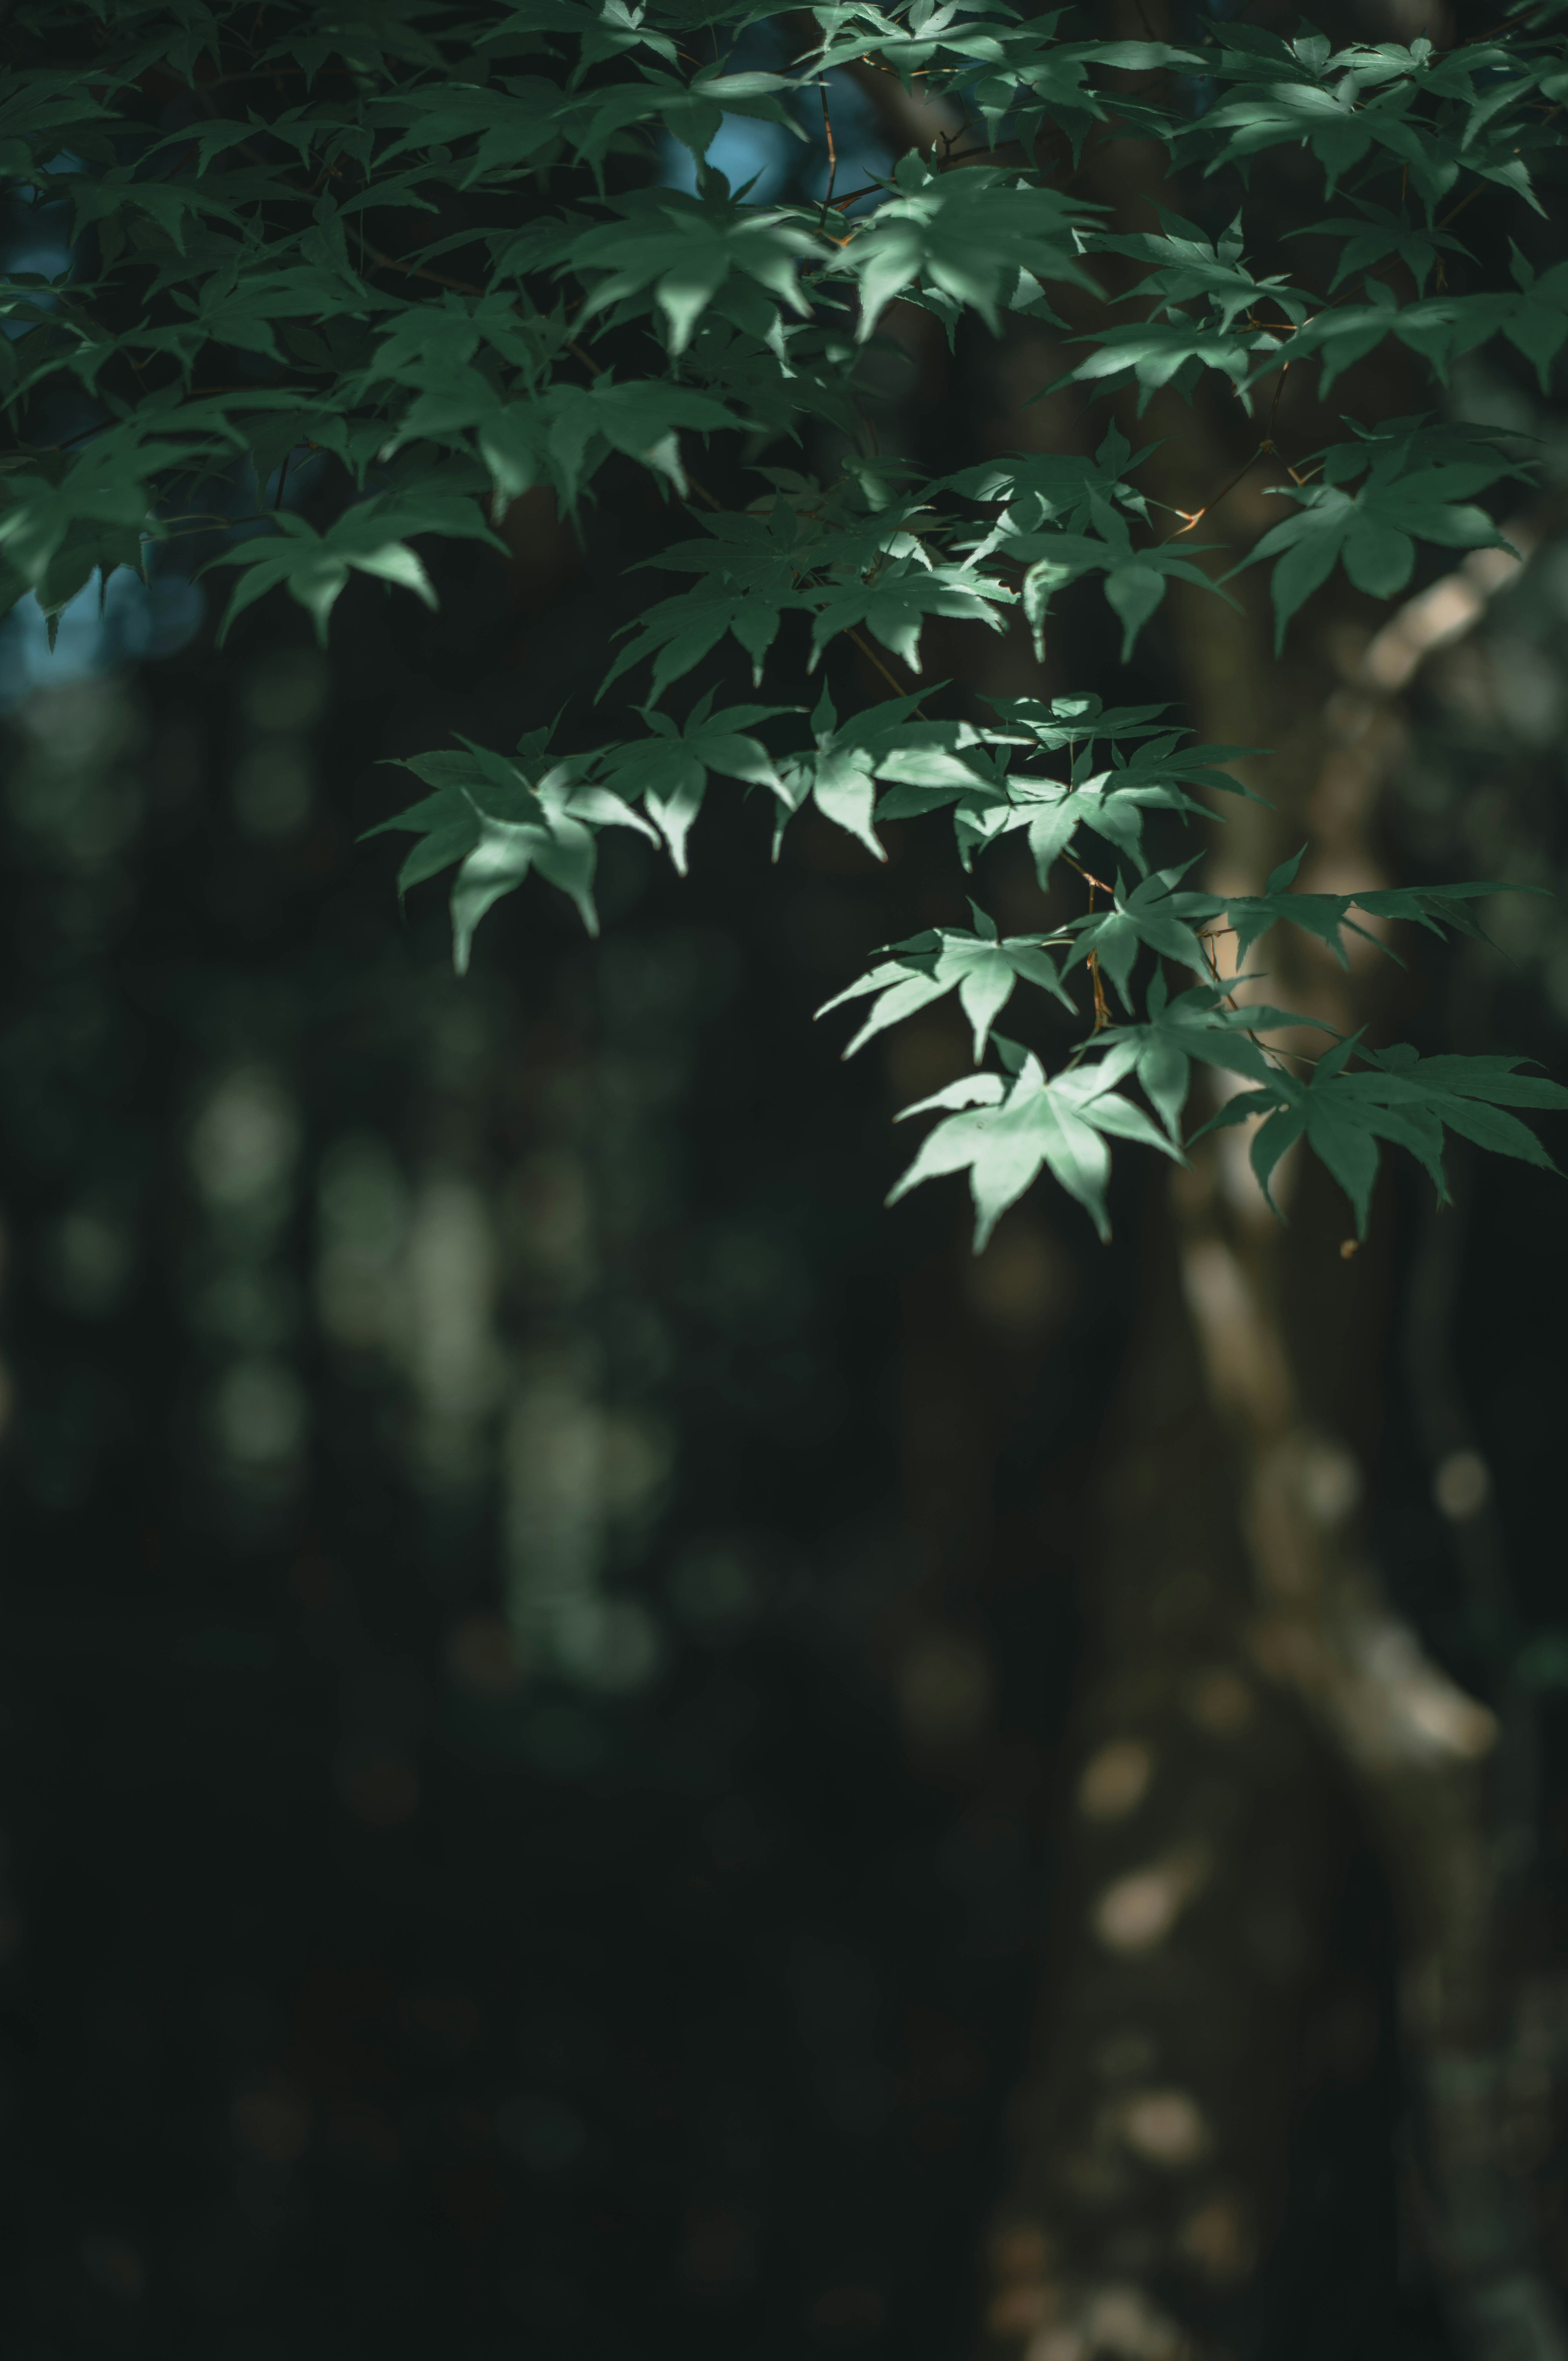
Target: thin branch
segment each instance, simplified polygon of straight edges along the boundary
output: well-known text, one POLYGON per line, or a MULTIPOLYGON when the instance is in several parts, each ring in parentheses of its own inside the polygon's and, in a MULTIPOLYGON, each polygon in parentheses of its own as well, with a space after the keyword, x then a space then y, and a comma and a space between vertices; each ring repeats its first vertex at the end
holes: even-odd
POLYGON ((819 84, 824 131, 829 167, 826 192, 822 203, 818 227, 819 233, 826 234, 826 221, 828 209, 832 203, 838 167, 838 156, 829 107, 827 79, 825 74, 819 84))
POLYGON ((1167 544, 1188 533, 1241 482, 1259 458, 1272 451, 1272 445, 1266 441, 1254 451, 1227 482, 1202 505, 1194 511, 1175 511, 1185 521, 1167 539, 1167 544))
POLYGON ((386 254, 377 247, 367 243, 365 250, 373 264, 398 271, 403 275, 429 280, 455 291, 458 291, 482 299, 490 291, 477 284, 452 277, 422 265, 411 264, 386 254))
MULTIPOLYGON (((493 291, 423 266, 411 264, 385 254, 367 243, 364 250, 374 265, 396 270, 404 275, 426 280, 453 291, 483 299, 493 291)), ((565 346, 595 377, 603 373, 603 368, 576 338, 568 338, 565 346)))
MULTIPOLYGON (((856 627, 845 627, 845 634, 900 697, 909 695, 908 690, 903 686, 869 642, 856 627)), ((923 719, 930 719, 917 702, 914 710, 923 719)))
POLYGON ((1091 873, 1070 852, 1064 851, 1060 857, 1090 885, 1092 894, 1095 890, 1102 892, 1113 900, 1114 889, 1091 873))
MULTIPOLYGON (((1211 944, 1214 941, 1235 933, 1234 928, 1203 929, 1195 935, 1216 987, 1221 989, 1226 1006, 1234 1013, 1242 1014, 1241 1005, 1231 992, 1225 990, 1211 944)), ((1245 1033, 1265 1058, 1270 1060, 1279 1071, 1289 1072, 1286 1053, 1275 1049, 1249 1027, 1245 1033)), ((1302 1056, 1301 1062, 1315 1064, 1315 1060, 1302 1056)))
POLYGON ((1087 962, 1091 980, 1095 1014, 1093 1031, 1097 1033, 1110 1026, 1112 1018, 1105 994, 1098 952, 1090 952, 1087 962))
POLYGON ((1472 203, 1493 184, 1484 180, 1479 180, 1475 187, 1461 200, 1441 217, 1437 226, 1444 229, 1472 203))
POLYGON ((845 209, 886 184, 873 181, 866 182, 862 187, 843 194, 835 195, 829 200, 825 200, 825 207, 836 211, 845 209))

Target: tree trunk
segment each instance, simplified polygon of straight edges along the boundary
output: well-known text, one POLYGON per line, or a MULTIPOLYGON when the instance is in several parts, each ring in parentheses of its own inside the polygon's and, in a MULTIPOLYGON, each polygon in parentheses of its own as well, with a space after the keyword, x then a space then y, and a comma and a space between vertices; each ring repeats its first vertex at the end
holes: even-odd
MULTIPOLYGON (((994 2242, 990 2337, 1034 2361, 1171 2361, 1245 2330, 1246 2301, 1279 2224, 1307 2011, 1322 1982, 1332 1891, 1361 1831, 1383 1865, 1397 1926, 1398 2032, 1414 2127, 1415 2210, 1458 2351, 1494 2361, 1547 2361, 1568 2352, 1556 2303, 1534 2258, 1519 2185, 1507 2174, 1502 2063, 1508 2032, 1497 1971, 1497 1887, 1488 1796, 1497 1720, 1449 1680, 1387 1603, 1356 1521, 1388 1325, 1392 1205, 1380 1195, 1367 1247, 1354 1250, 1344 1199, 1315 1161, 1277 1180, 1289 1225, 1276 1224, 1245 1163, 1245 1131, 1212 1139, 1174 1179, 1151 1223, 1148 1317, 1110 1424, 1102 1480, 1100 1546, 1088 1581, 1093 1664, 1083 1698, 1061 1929, 1033 2079, 1017 2104, 1017 2178, 994 2242)), ((1275 747, 1254 781, 1276 807, 1231 810, 1210 874, 1228 889, 1259 890, 1270 867, 1309 840, 1301 884, 1332 891, 1376 877, 1369 834, 1379 789, 1404 749, 1397 698, 1449 608, 1478 612, 1486 585, 1472 566, 1373 635, 1342 607, 1299 635, 1309 651, 1276 666, 1257 600, 1236 613, 1197 593, 1172 614, 1190 720, 1203 739, 1275 747)), ((1391 969, 1368 948, 1345 974, 1276 934, 1267 940, 1270 1000, 1310 1007, 1346 1031, 1387 1007, 1391 969)), ((1168 473, 1190 473, 1201 429, 1167 445, 1168 473)), ((1443 1305, 1428 1303, 1426 1366, 1435 1368, 1443 1305)), ((1518 1787, 1518 1735, 1504 1752, 1518 1787)))

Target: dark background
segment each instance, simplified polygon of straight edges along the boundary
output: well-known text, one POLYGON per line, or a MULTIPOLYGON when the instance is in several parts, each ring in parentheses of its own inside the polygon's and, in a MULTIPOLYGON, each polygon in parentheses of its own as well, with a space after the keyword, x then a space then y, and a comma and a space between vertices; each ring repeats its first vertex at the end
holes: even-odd
MULTIPOLYGON (((646 594, 626 570, 669 526, 632 472, 604 476, 583 552, 523 517, 512 559, 439 551, 440 615, 356 581, 322 658, 283 599, 133 673, 105 642, 66 679, 16 656, 5 727, 5 1292, 3 2067, 0 2329, 17 2361, 102 2352, 177 2361, 828 2355, 951 2361, 972 2334, 979 2250, 1048 1949, 1054 1817, 1078 1677, 1085 1481, 1137 1312, 1149 1176, 1124 1156, 1112 1250, 1043 1186, 973 1265, 957 1183, 880 1210, 904 1153, 888 1115, 964 1063, 941 1024, 840 1066, 848 1016, 807 1021, 876 943, 963 909, 944 844, 905 830, 884 873, 821 823, 801 822, 768 867, 769 815, 734 791, 703 824, 685 884, 630 837, 606 853, 601 946, 537 883, 486 920, 471 979, 453 981, 441 888, 396 901, 397 839, 356 841, 411 793, 378 760, 469 734, 503 748, 563 708, 582 732, 609 634, 646 594)), ((1535 2015, 1540 2213, 1556 2272, 1568 2278, 1568 2205, 1556 2100, 1568 2049, 1558 1895, 1568 1780, 1561 1741, 1563 1200, 1554 1179, 1488 1161, 1444 1232, 1454 1366, 1493 1477, 1506 1603, 1433 1501, 1409 1274, 1431 1236, 1413 1182, 1384 1203, 1407 1262, 1389 1335, 1372 1528, 1391 1588, 1434 1653, 1485 1695, 1506 1687, 1541 1745, 1509 1935, 1535 2015)), ((1391 2035, 1393 1941, 1376 1864, 1353 1858, 1343 1881, 1336 1972, 1379 1996, 1376 2051, 1304 2084, 1288 2227, 1239 2345, 1262 2356, 1444 2352, 1413 2246, 1391 2035)), ((1568 553, 1550 545, 1466 657, 1431 683, 1388 830, 1398 873, 1560 877, 1568 553)), ((1418 954, 1414 1038, 1530 1050, 1563 1074, 1568 934, 1546 901, 1511 918, 1504 953, 1418 954)), ((997 362, 981 337, 904 385, 908 431, 957 465, 985 451, 997 362)), ((1125 677, 1091 610, 1069 610, 1058 656, 1071 682, 1124 697, 1176 693, 1157 625, 1125 677)), ((877 692, 851 658, 833 675, 841 707, 877 692)))

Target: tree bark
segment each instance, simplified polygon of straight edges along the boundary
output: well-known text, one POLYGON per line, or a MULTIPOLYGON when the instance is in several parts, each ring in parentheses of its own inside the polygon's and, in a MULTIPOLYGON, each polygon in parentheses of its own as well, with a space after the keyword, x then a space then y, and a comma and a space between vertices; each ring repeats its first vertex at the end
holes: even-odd
MULTIPOLYGON (((1176 1175, 1151 1225, 1149 1310, 1103 1455, 1099 1550, 1088 1583, 1094 1664, 1085 1689, 1063 1916, 1035 2072, 1017 2106, 1018 2170, 995 2240, 989 2338, 1032 2361, 1167 2361, 1214 2348, 1204 2317, 1253 2283, 1278 2224, 1305 2012, 1321 1980, 1335 1866, 1361 1828, 1384 1865, 1398 1928, 1399 2032, 1413 2120, 1414 2208, 1458 2351, 1490 2361, 1556 2361, 1568 2351, 1557 2302, 1536 2260, 1520 2186, 1505 2168, 1507 2009, 1497 1960, 1498 1882, 1489 1792, 1497 1719, 1440 1671, 1388 1603, 1357 1524, 1388 1318, 1391 1205, 1377 1201, 1369 1246, 1355 1252, 1343 1200, 1317 1164, 1284 1176, 1289 1226, 1275 1223, 1245 1164, 1246 1133, 1230 1130, 1176 1175)), ((1370 832, 1379 792, 1405 745, 1398 699, 1427 645, 1418 599, 1374 636, 1343 609, 1307 619, 1306 655, 1274 666, 1257 601, 1233 614, 1197 593, 1172 610, 1190 719, 1203 739, 1275 746, 1262 786, 1276 807, 1232 817, 1210 871, 1228 889, 1258 890, 1272 864, 1309 840, 1302 884, 1331 891, 1376 878, 1370 832)), ((1315 1010, 1346 1031, 1388 1007, 1388 974, 1370 952, 1344 975, 1275 935, 1268 997, 1315 1010)), ((1447 607, 1482 604, 1474 566, 1452 579, 1447 607)), ((1427 1302, 1424 1357, 1433 1370, 1444 1307, 1427 1302)), ((1508 1748, 1509 1823, 1519 1823, 1517 1735, 1508 1748)))

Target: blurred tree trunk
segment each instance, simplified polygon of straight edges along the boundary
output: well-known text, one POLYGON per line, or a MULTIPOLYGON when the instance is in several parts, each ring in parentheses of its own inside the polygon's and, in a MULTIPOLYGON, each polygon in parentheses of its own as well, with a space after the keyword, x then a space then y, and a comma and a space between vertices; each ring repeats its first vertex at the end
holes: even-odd
MULTIPOLYGON (((1373 1996, 1346 1988, 1325 2012, 1332 1907, 1348 1857, 1369 1842, 1387 1883, 1398 1946, 1398 2033, 1411 2121, 1407 2192, 1457 2352, 1499 2361, 1568 2355, 1556 2303, 1534 2258, 1521 2184, 1508 2173, 1502 2070, 1508 2035, 1490 1801, 1497 1719, 1450 1681, 1388 1604, 1356 1520, 1390 1345, 1392 1201, 1379 1194, 1367 1247, 1354 1249, 1346 1202, 1316 1161, 1280 1175, 1288 1226, 1275 1223, 1246 1165, 1247 1131, 1211 1139, 1173 1179, 1148 1224, 1146 1315, 1106 1429, 1085 1605, 1091 1632, 1061 1903, 1034 2070, 1015 2105, 1016 2178, 994 2239, 988 2337, 1033 2361, 1159 2361, 1253 2343, 1267 2258, 1284 2213, 1287 2157, 1309 2049, 1337 2051, 1348 2072, 1378 2043, 1373 1996)), ((1301 886, 1330 892, 1378 881, 1373 839, 1379 792, 1404 752, 1398 697, 1430 644, 1433 601, 1417 598, 1392 619, 1333 585, 1299 618, 1285 662, 1275 662, 1266 601, 1244 577, 1238 610, 1200 592, 1176 592, 1168 615, 1187 720, 1202 740, 1274 749, 1266 762, 1236 766, 1274 807, 1227 800, 1208 877, 1229 891, 1260 891, 1270 868, 1308 843, 1301 886)), ((1259 433, 1229 397, 1156 401, 1136 440, 1163 438, 1142 479, 1159 500, 1189 512, 1229 484, 1259 433)), ((1282 929, 1263 946, 1269 999, 1318 1011, 1342 1029, 1388 1023, 1398 971, 1367 947, 1347 973, 1282 929)), ((1261 462, 1202 519, 1213 565, 1234 560, 1276 515, 1261 462)), ((1128 228, 1149 226, 1157 185, 1124 142, 1092 190, 1128 228)), ((1409 409, 1400 386, 1364 369, 1338 402, 1363 417, 1409 409)), ((1315 447, 1314 401, 1288 380, 1277 433, 1290 453, 1315 447)), ((1488 580, 1471 560, 1453 595, 1478 613, 1488 580)), ((1511 1731, 1504 1751, 1515 1786, 1521 1752, 1511 1731)))
MULTIPOLYGON (((1379 1199, 1368 1247, 1350 1254, 1344 1201, 1315 1163, 1287 1179, 1288 1227, 1276 1225, 1245 1163, 1246 1134, 1230 1131, 1198 1153, 1151 1223, 1149 1311, 1111 1423, 1100 1489, 1100 1551, 1088 1587, 1094 1666, 1081 1706, 1081 1766, 1072 1806, 1070 1898, 1033 2083, 1020 2103, 1018 2184, 998 2242, 991 2329, 1002 2341, 1029 2336, 1032 2361, 1172 2355, 1188 2349, 1159 2293, 1171 2283, 1233 2292, 1253 2277, 1278 2222, 1305 2010, 1321 1981, 1331 1884, 1349 1819, 1365 1822, 1389 1879, 1398 1935, 1400 2034, 1410 2090, 1425 2242, 1463 2353, 1544 2357, 1568 2349, 1530 2248, 1520 2190, 1506 2172, 1501 2070, 1508 2026, 1497 1974, 1497 1888, 1488 1798, 1495 1717, 1449 1682, 1387 1604, 1355 1524, 1387 1342, 1391 1204, 1379 1199)), ((1234 818, 1212 867, 1230 889, 1252 890, 1306 836, 1313 847, 1302 883, 1330 891, 1376 873, 1367 833, 1377 788, 1400 744, 1398 717, 1376 684, 1393 668, 1402 617, 1372 642, 1347 685, 1324 658, 1275 674, 1256 606, 1234 617, 1190 601, 1176 615, 1194 724, 1203 738, 1275 745, 1266 781, 1277 808, 1234 818), (1274 710, 1260 710, 1262 686, 1279 678, 1274 710)), ((1288 1004, 1297 990, 1345 1030, 1376 1014, 1387 979, 1360 962, 1344 980, 1289 946, 1273 947, 1270 995, 1288 1004)))

